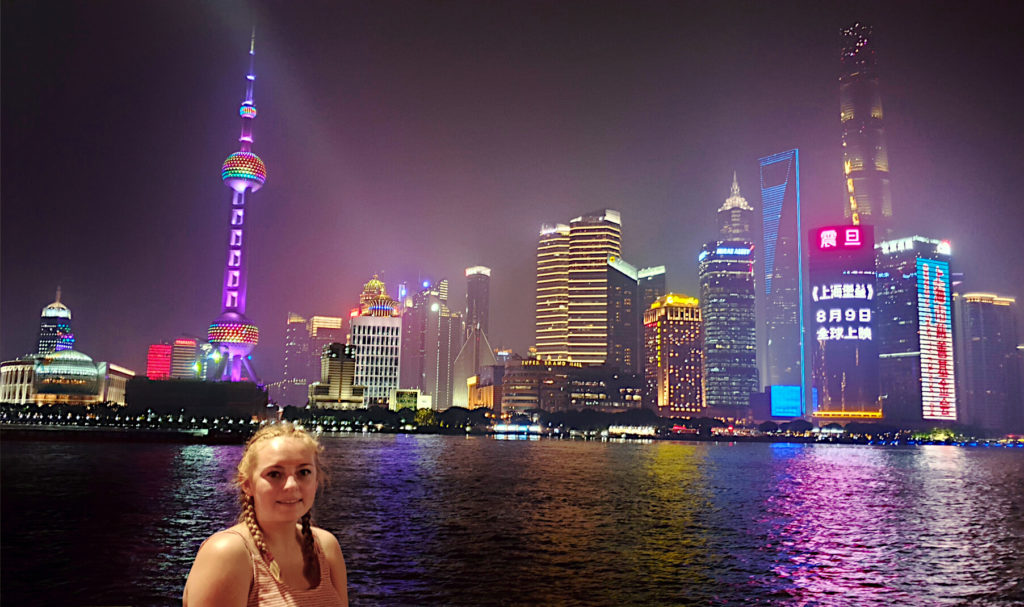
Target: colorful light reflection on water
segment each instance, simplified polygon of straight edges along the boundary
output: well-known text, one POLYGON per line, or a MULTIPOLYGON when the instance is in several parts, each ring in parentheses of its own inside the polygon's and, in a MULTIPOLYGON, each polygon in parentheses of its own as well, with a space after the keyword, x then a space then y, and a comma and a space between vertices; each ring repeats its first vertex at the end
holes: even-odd
MULTIPOLYGON (((366 435, 325 439, 325 462, 331 473, 331 487, 318 501, 316 518, 338 535, 347 557, 353 604, 484 604, 643 605, 683 604, 864 605, 1021 604, 1024 600, 1024 454, 1016 450, 974 450, 943 446, 893 447, 650 442, 504 441, 473 437, 366 435)), ((161 605, 178 599, 190 562, 203 537, 232 522, 237 509, 230 482, 240 447, 4 442, 3 447, 3 596, 6 603, 161 605)))

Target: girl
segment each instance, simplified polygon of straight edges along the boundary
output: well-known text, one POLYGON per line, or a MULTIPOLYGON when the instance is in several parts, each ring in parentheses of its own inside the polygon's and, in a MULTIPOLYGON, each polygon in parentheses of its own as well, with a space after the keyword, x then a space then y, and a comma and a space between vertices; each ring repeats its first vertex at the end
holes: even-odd
POLYGON ((237 524, 208 538, 200 548, 188 577, 183 594, 183 607, 286 606, 348 606, 345 562, 337 540, 330 532, 311 526, 311 509, 317 492, 325 480, 319 457, 322 448, 311 435, 287 422, 263 426, 248 442, 238 465, 236 482, 239 487, 242 510, 237 524))

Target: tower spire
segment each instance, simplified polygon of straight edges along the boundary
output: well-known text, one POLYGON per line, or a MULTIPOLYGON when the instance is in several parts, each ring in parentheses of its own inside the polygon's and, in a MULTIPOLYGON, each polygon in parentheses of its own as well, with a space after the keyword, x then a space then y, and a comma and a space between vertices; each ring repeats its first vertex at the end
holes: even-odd
POLYGON ((740 192, 738 184, 737 175, 736 171, 734 170, 732 186, 731 187, 731 197, 740 197, 740 192))
POLYGON ((56 289, 56 292, 55 303, 60 303, 61 293, 61 288, 59 284, 56 289))
POLYGON ((245 232, 247 194, 258 191, 266 181, 266 167, 261 158, 252 152, 252 124, 258 113, 253 101, 255 32, 254 26, 250 40, 250 63, 246 79, 245 97, 239 109, 241 121, 240 149, 227 157, 222 166, 222 180, 233 191, 229 217, 227 261, 222 286, 222 313, 211 323, 208 334, 209 340, 221 350, 225 358, 222 380, 240 381, 243 369, 252 380, 258 381, 248 358, 258 341, 259 331, 257 326, 245 316, 247 287, 247 240, 245 232))

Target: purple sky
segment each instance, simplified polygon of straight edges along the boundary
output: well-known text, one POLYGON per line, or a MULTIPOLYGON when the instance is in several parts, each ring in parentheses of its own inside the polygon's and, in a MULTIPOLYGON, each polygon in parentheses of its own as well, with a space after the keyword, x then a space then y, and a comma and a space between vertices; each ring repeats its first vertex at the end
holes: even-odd
MULTIPOLYGON (((491 341, 524 352, 533 342, 534 243, 539 226, 603 207, 622 211, 624 257, 636 266, 666 264, 670 289, 695 295, 699 244, 718 235, 714 212, 727 195, 734 169, 745 197, 759 210, 758 157, 799 146, 808 225, 843 221, 838 86, 839 28, 857 19, 874 25, 886 118, 896 223, 904 232, 951 239, 968 290, 992 290, 1024 300, 1024 264, 1020 260, 1024 182, 1024 52, 1022 20, 1012 3, 988 3, 973 12, 958 3, 858 4, 859 13, 823 2, 383 2, 258 4, 255 150, 268 164, 268 184, 250 200, 249 315, 262 329, 252 363, 267 382, 281 377, 286 313, 342 314, 355 304, 362 283, 377 271, 393 291, 398 281, 450 277, 454 309, 464 306, 464 267, 480 264, 492 266, 491 341)), ((218 313, 230 192, 219 180, 220 163, 238 146, 238 106, 243 97, 251 6, 224 2, 4 2, 2 6, 2 326, 0 354, 5 361, 34 350, 39 314, 60 284, 73 315, 78 350, 144 372, 146 345, 185 334, 202 335, 218 313)))

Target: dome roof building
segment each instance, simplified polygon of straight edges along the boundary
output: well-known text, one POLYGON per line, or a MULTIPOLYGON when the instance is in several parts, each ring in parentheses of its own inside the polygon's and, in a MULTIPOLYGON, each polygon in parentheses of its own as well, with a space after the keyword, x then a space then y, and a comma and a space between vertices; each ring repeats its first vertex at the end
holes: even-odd
POLYGON ((37 352, 42 355, 71 349, 74 345, 75 338, 71 328, 71 310, 61 302, 61 289, 57 287, 56 300, 43 308, 41 313, 37 352))

